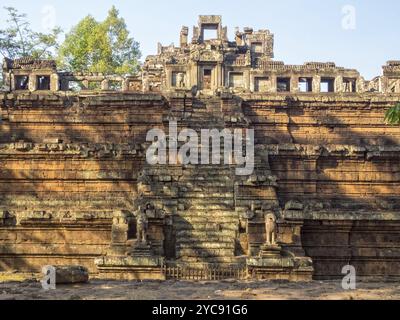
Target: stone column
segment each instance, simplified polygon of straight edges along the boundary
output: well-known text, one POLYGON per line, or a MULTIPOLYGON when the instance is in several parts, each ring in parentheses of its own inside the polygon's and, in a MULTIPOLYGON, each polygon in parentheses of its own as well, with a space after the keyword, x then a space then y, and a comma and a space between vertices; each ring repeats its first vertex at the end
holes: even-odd
POLYGON ((53 73, 50 77, 50 90, 53 91, 58 91, 60 90, 59 75, 57 73, 53 73))
POLYGON ((89 81, 85 79, 85 80, 82 81, 82 85, 83 85, 85 90, 88 90, 89 88, 89 81))
POLYGON ((246 90, 251 90, 250 70, 245 70, 243 75, 244 77, 244 82, 245 86, 244 86, 246 90))
POLYGON ((36 91, 37 83, 37 75, 32 73, 30 74, 29 75, 29 82, 28 87, 30 92, 36 91))
POLYGON ((256 78, 254 74, 250 74, 250 87, 249 87, 251 92, 255 92, 255 78, 256 78))
POLYGON ((199 71, 199 65, 198 67, 197 63, 192 63, 190 64, 191 74, 191 83, 192 87, 195 86, 199 87, 199 75, 198 77, 199 71))
POLYGON ((187 46, 188 42, 188 31, 189 33, 188 27, 184 26, 183 26, 181 30, 180 37, 180 47, 182 47, 182 48, 187 46))
POLYGON ((343 81, 343 77, 341 76, 337 76, 335 79, 335 85, 334 83, 335 91, 335 92, 340 93, 344 92, 343 81))
POLYGON ((172 87, 172 73, 170 69, 166 69, 166 88, 169 89, 172 87))
POLYGON ((356 90, 354 90, 358 93, 361 93, 365 91, 365 82, 363 77, 358 77, 356 81, 356 90))
POLYGON ((316 74, 313 78, 312 85, 312 90, 313 88, 312 92, 315 93, 320 93, 321 89, 321 76, 317 75, 316 74))
POLYGON ((15 76, 16 75, 12 74, 10 76, 10 90, 13 91, 14 91, 16 87, 15 80, 16 82, 15 76))
POLYGON ((277 77, 274 73, 274 75, 271 75, 270 80, 271 78, 270 82, 271 86, 269 91, 273 93, 276 93, 277 91, 277 77))
POLYGON ((104 79, 101 83, 101 90, 109 90, 109 83, 108 79, 104 79))
POLYGON ((218 77, 218 85, 219 87, 223 87, 224 85, 224 77, 223 75, 224 71, 223 66, 220 62, 217 67, 218 69, 219 76, 218 77))
POLYGON ((122 85, 121 87, 122 91, 129 91, 129 80, 127 79, 123 79, 122 81, 122 85))
POLYGON ((299 78, 296 76, 292 76, 290 82, 290 91, 294 93, 300 92, 299 91, 299 78))

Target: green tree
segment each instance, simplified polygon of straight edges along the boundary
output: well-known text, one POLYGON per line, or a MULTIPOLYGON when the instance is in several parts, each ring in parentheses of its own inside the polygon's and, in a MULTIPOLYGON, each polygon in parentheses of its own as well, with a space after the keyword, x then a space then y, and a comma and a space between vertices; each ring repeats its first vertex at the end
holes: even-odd
POLYGON ((113 6, 110 10, 106 19, 101 22, 96 21, 93 17, 89 15, 83 19, 67 34, 64 42, 61 46, 59 52, 59 64, 65 69, 71 71, 98 72, 108 74, 133 74, 137 72, 139 68, 139 61, 140 55, 139 44, 130 36, 124 19, 120 17, 117 9, 113 6))
POLYGON ((390 124, 400 124, 400 102, 393 107, 388 110, 385 115, 385 121, 390 124))
POLYGON ((57 39, 61 32, 61 29, 57 27, 48 33, 37 32, 33 31, 26 15, 18 12, 18 10, 12 7, 3 8, 7 11, 8 17, 6 21, 7 25, 4 29, 0 30, 0 53, 3 57, 13 59, 24 57, 32 57, 38 59, 48 59, 53 57, 58 47, 58 43, 57 39))

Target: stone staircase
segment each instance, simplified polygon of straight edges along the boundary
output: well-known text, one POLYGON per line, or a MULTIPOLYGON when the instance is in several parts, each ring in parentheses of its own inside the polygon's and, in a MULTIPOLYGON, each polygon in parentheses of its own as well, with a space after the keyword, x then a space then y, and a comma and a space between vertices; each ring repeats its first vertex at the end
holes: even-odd
MULTIPOLYGON (((239 214, 236 209, 235 196, 235 185, 237 178, 234 165, 224 165, 223 143, 220 147, 221 159, 221 164, 204 164, 147 166, 143 173, 143 181, 146 191, 142 199, 143 203, 149 202, 164 210, 172 219, 172 236, 174 244, 175 254, 169 256, 168 264, 201 269, 205 267, 222 266, 236 266, 244 264, 244 258, 236 255, 239 232, 239 214)), ((202 129, 216 129, 220 131, 233 125, 227 123, 221 110, 221 99, 210 97, 192 100, 190 104, 178 110, 171 108, 170 113, 166 116, 164 126, 168 128, 168 121, 177 121, 179 128, 195 129, 200 139, 202 129)), ((199 151, 199 160, 201 155, 199 151)))
POLYGON ((230 167, 212 166, 198 166, 191 168, 185 168, 179 184, 184 188, 184 192, 181 192, 178 202, 178 210, 174 220, 174 225, 176 232, 176 250, 177 258, 180 263, 200 264, 215 263, 235 263, 235 241, 238 232, 239 220, 234 207, 234 182, 232 178, 232 171, 230 167))
MULTIPOLYGON (((178 209, 173 222, 176 234, 176 255, 178 264, 187 264, 191 266, 202 266, 212 264, 236 264, 238 259, 235 255, 236 240, 239 229, 239 219, 235 209, 234 185, 235 181, 234 168, 222 163, 218 165, 192 165, 183 167, 183 174, 179 181, 179 191, 178 209)), ((215 129, 222 130, 226 128, 221 108, 221 99, 208 98, 194 101, 191 108, 187 108, 183 118, 180 122, 187 128, 194 129, 200 135, 200 129, 215 129)), ((223 146, 221 146, 221 160, 223 163, 223 146)))

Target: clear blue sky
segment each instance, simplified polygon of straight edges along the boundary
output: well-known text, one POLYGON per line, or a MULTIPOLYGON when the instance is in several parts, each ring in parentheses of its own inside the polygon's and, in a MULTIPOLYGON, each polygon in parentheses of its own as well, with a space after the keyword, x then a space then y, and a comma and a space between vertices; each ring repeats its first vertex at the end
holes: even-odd
MULTIPOLYGON (((255 29, 270 29, 275 35, 275 59, 284 61, 288 64, 301 64, 306 61, 332 61, 341 66, 357 69, 368 79, 381 73, 381 66, 388 60, 400 60, 400 43, 399 39, 400 21, 399 17, 400 1, 396 0, 278 0, 254 0, 250 1, 220 0, 152 0, 130 1, 70 0, 66 1, 44 0, 27 1, 17 0, 1 0, 1 6, 12 6, 27 14, 34 29, 41 30, 44 20, 42 10, 48 5, 55 7, 56 17, 55 22, 66 32, 84 16, 90 14, 99 19, 103 19, 113 4, 119 9, 135 39, 140 42, 143 56, 156 53, 157 42, 161 42, 165 45, 172 43, 178 44, 181 25, 190 26, 190 34, 193 25, 197 23, 197 15, 202 14, 215 14, 222 15, 224 25, 228 26, 230 38, 233 39, 234 26, 242 27, 249 26, 255 29), (355 29, 346 29, 342 27, 342 20, 348 16, 341 11, 346 4, 355 7, 355 29)), ((4 11, 1 11, 0 27, 4 25, 4 11)))

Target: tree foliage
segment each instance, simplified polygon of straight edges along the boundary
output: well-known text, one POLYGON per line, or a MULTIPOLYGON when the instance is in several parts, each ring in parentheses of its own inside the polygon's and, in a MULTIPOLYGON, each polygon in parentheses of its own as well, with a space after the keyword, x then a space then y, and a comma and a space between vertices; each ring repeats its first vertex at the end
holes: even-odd
POLYGON ((398 104, 388 110, 385 115, 385 121, 390 124, 400 124, 400 101, 398 104))
POLYGON ((0 54, 4 57, 14 59, 24 57, 32 57, 38 59, 48 59, 53 57, 55 51, 58 47, 58 43, 57 39, 61 32, 61 29, 57 27, 48 33, 44 33, 33 31, 26 15, 18 12, 18 10, 12 7, 3 8, 7 11, 8 17, 6 21, 7 25, 4 29, 0 30, 0 54))
POLYGON ((61 46, 59 52, 59 62, 64 69, 71 71, 96 72, 108 74, 133 74, 138 71, 140 54, 139 45, 129 34, 125 20, 119 16, 118 10, 113 6, 110 10, 106 19, 101 22, 96 21, 92 16, 88 15, 83 19, 67 34, 64 42, 61 46))

